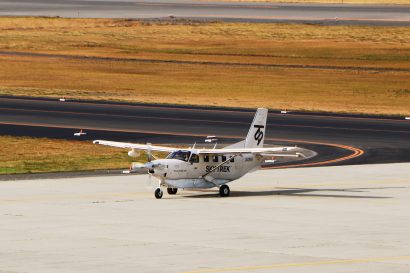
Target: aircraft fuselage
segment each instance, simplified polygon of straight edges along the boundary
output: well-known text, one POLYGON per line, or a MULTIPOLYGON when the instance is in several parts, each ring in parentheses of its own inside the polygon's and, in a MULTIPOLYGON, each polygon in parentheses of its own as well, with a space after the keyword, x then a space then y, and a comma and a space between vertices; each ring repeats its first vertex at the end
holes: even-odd
POLYGON ((186 161, 178 159, 161 159, 152 161, 153 165, 162 166, 151 170, 152 175, 161 180, 163 184, 176 188, 211 188, 217 185, 225 184, 241 177, 250 171, 260 166, 264 158, 249 154, 236 155, 238 156, 228 155, 211 155, 207 156, 201 155, 196 158, 196 160, 190 160, 186 161), (227 160, 229 161, 219 167, 218 165, 227 160))

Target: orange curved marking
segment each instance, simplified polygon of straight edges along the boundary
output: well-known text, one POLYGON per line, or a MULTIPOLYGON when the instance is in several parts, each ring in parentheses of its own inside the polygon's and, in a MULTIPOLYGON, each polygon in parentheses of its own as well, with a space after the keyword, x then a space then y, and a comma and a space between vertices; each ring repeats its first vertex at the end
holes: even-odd
MULTIPOLYGON (((360 156, 364 154, 363 150, 352 146, 342 145, 340 144, 328 143, 312 141, 298 140, 291 140, 291 141, 296 142, 323 145, 335 147, 347 150, 354 152, 353 153, 349 155, 333 159, 323 161, 307 163, 294 164, 279 166, 265 167, 262 169, 278 169, 283 168, 298 167, 302 167, 324 165, 343 161, 355 158, 360 156)), ((267 140, 278 141, 289 141, 288 139, 287 139, 266 138, 267 140)))
MULTIPOLYGON (((352 151, 353 153, 349 155, 338 158, 323 161, 308 163, 295 164, 279 166, 267 167, 262 168, 264 169, 274 169, 294 167, 311 166, 326 165, 332 163, 339 162, 358 157, 364 154, 364 150, 350 146, 339 144, 327 143, 323 142, 300 140, 287 139, 275 138, 264 138, 267 140, 274 141, 295 142, 302 143, 323 145, 330 146, 352 151)), ((82 127, 83 130, 110 131, 114 132, 135 133, 153 134, 162 135, 167 135, 186 136, 205 137, 208 135, 204 134, 183 133, 177 132, 165 132, 145 130, 140 130, 130 129, 126 130, 120 129, 109 129, 97 127, 82 127)), ((36 127, 62 128, 65 129, 79 129, 72 126, 58 125, 54 125, 42 123, 34 123, 12 122, 0 122, 0 124, 9 125, 31 126, 36 127)), ((220 137, 228 138, 239 139, 241 137, 229 135, 225 135, 220 137)))

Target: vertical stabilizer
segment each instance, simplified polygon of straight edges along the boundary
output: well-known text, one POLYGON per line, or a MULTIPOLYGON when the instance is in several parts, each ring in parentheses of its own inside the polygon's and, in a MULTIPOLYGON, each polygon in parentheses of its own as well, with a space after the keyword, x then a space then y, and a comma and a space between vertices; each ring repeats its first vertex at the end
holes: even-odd
POLYGON ((250 128, 247 136, 245 142, 245 148, 259 148, 263 147, 265 137, 266 127, 266 123, 268 110, 265 108, 258 108, 253 120, 252 124, 250 128))

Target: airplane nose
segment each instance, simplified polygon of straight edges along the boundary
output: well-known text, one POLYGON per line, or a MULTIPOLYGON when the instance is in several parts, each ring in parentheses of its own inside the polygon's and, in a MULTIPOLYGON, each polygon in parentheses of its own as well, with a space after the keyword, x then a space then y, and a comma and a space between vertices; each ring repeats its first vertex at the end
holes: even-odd
POLYGON ((166 173, 167 169, 167 166, 159 163, 160 164, 156 163, 158 164, 151 164, 148 170, 149 173, 152 174, 162 175, 166 173))

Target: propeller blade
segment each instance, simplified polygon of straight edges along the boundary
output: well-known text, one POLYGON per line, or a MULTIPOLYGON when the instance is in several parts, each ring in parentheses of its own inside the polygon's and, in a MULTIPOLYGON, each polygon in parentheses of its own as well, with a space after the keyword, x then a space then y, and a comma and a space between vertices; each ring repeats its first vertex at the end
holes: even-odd
MULTIPOLYGON (((152 174, 148 173, 148 177, 146 183, 146 189, 150 190, 151 191, 156 189, 157 187, 156 183, 153 183, 153 181, 152 174)), ((156 180, 155 177, 154 180, 156 180)))
POLYGON ((151 143, 147 143, 147 151, 146 149, 147 157, 147 161, 150 162, 152 161, 152 152, 151 143))

